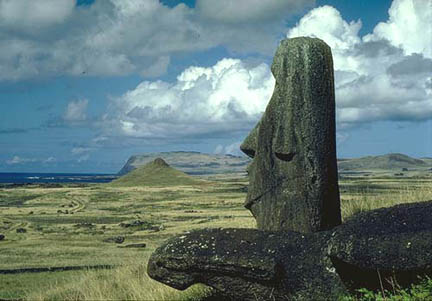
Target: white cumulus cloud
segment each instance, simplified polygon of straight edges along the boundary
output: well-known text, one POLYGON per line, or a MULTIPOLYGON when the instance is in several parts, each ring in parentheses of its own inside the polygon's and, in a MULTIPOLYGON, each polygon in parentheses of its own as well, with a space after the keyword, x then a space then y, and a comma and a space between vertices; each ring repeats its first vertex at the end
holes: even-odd
POLYGON ((6 164, 11 165, 20 164, 28 162, 34 162, 34 159, 24 158, 20 157, 15 155, 12 159, 6 161, 6 164))
POLYGON ((311 0, 300 1, 296 0, 286 0, 282 1, 278 0, 268 0, 264 1, 260 0, 238 0, 234 1, 230 0, 220 0, 216 1, 212 0, 196 0, 196 6, 201 17, 213 20, 218 22, 231 23, 248 23, 272 20, 291 14, 295 13, 306 6, 312 6, 315 1, 311 0))
POLYGON ((48 159, 43 160, 43 163, 54 163, 58 160, 56 158, 51 156, 51 157, 46 158, 48 159))
POLYGON ((432 45, 432 35, 425 35, 423 29, 427 32, 431 30, 430 25, 432 6, 425 1, 403 0, 394 0, 389 10, 389 20, 378 24, 373 32, 363 37, 359 36, 359 31, 361 27, 361 20, 346 22, 336 9, 330 6, 324 6, 313 9, 300 20, 296 26, 288 31, 287 37, 308 36, 321 38, 331 46, 334 60, 337 110, 337 118, 340 128, 355 124, 381 120, 425 120, 432 119, 432 95, 430 87, 432 62, 428 48, 432 45))
POLYGON ((6 164, 11 165, 15 165, 33 163, 37 162, 48 163, 54 163, 58 160, 56 158, 51 156, 45 159, 35 158, 29 158, 21 157, 16 155, 11 158, 12 159, 6 160, 6 164))
MULTIPOLYGON (((109 110, 101 122, 104 136, 115 135, 140 138, 169 138, 176 139, 207 137, 226 137, 234 133, 247 133, 259 119, 269 100, 274 86, 274 80, 267 64, 250 66, 238 59, 224 59, 210 67, 202 67, 192 66, 184 70, 173 83, 161 81, 145 81, 112 102, 109 110)), ((334 58, 337 108, 337 119, 340 129, 358 124, 383 120, 427 120, 432 118, 432 81, 430 69, 432 62, 425 53, 408 53, 405 48, 379 36, 374 33, 361 37, 359 31, 362 25, 361 20, 347 22, 336 9, 330 6, 323 6, 311 10, 300 20, 296 26, 288 30, 287 37, 304 36, 312 36, 324 39, 332 48, 334 58)), ((404 6, 399 4, 409 0, 395 0, 390 10, 404 6)), ((390 21, 398 23, 403 14, 399 13, 390 21)), ((216 151, 223 153, 227 152, 226 146, 220 146, 216 151)), ((420 14, 418 22, 426 26, 427 22, 420 14)))
POLYGON ((220 145, 222 144, 217 145, 214 151, 215 154, 226 154, 238 156, 244 156, 240 149, 241 141, 240 141, 227 145, 220 145))
POLYGON ((71 153, 74 155, 80 155, 90 152, 92 149, 88 147, 75 147, 71 149, 71 153))
POLYGON ((90 154, 86 154, 81 156, 76 160, 78 163, 81 163, 89 160, 90 158, 90 154))
POLYGON ((67 107, 63 115, 63 119, 67 122, 79 122, 87 120, 87 116, 86 111, 87 113, 88 100, 86 99, 82 99, 80 100, 72 101, 68 103, 67 107))
POLYGON ((161 81, 145 81, 141 83, 133 90, 129 91, 119 98, 113 101, 110 110, 104 117, 102 122, 107 134, 115 132, 119 135, 134 137, 159 138, 170 138, 193 137, 202 135, 211 136, 225 135, 228 133, 248 131, 252 125, 258 121, 268 102, 274 87, 274 79, 267 64, 262 64, 255 66, 248 66, 239 59, 223 59, 211 67, 189 67, 178 76, 175 83, 169 83, 161 81))
POLYGON ((428 0, 423 1, 415 0, 394 0, 389 10, 389 19, 385 22, 381 22, 374 28, 373 33, 364 37, 365 41, 385 39, 390 42, 393 46, 402 48, 406 54, 421 53, 426 57, 432 58, 432 3, 428 0))
POLYGON ((41 29, 64 22, 72 13, 76 4, 76 0, 0 0, 0 26, 12 30, 35 33, 41 29))
POLYGON ((63 75, 86 76, 115 76, 129 74, 139 74, 147 78, 153 78, 164 74, 173 58, 189 53, 204 51, 220 46, 235 52, 272 55, 284 26, 284 21, 289 14, 311 4, 314 0, 262 1, 253 0, 253 6, 246 0, 232 1, 197 1, 197 8, 190 8, 181 3, 174 7, 169 7, 157 0, 97 0, 90 5, 76 6, 75 0, 0 0, 0 80, 21 80, 26 78, 45 77, 63 75), (212 18, 214 12, 221 12, 212 18), (227 22, 228 18, 234 22, 227 22))
POLYGON ((81 146, 77 147, 73 147, 71 150, 71 154, 76 157, 76 162, 80 163, 88 161, 90 158, 90 153, 95 150, 94 148, 90 147, 84 147, 81 146))

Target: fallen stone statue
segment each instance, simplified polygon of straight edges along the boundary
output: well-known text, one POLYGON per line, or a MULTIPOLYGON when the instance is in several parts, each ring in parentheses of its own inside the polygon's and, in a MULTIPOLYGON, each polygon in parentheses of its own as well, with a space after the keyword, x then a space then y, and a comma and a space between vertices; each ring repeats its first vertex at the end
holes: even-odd
POLYGON ((320 300, 335 299, 342 294, 359 288, 378 289, 382 287, 392 289, 394 285, 406 286, 416 281, 419 276, 432 276, 432 201, 421 203, 406 204, 357 214, 341 225, 341 217, 335 142, 335 101, 332 57, 330 47, 319 39, 302 37, 282 41, 276 52, 272 66, 272 72, 276 80, 274 92, 261 120, 240 146, 241 150, 254 159, 248 168, 250 181, 245 207, 251 211, 257 222, 257 229, 208 229, 194 231, 168 240, 151 255, 148 265, 148 275, 152 278, 178 289, 185 289, 194 283, 203 283, 215 288, 220 294, 235 300, 282 300, 287 299, 320 300))
POLYGON ((358 214, 332 230, 306 234, 288 231, 282 232, 267 231, 252 229, 209 229, 199 230, 168 240, 153 253, 149 261, 148 268, 149 276, 172 287, 183 290, 196 283, 204 283, 214 288, 222 294, 235 300, 271 300, 300 299, 308 300, 335 299, 343 293, 361 288, 376 289, 384 288, 391 289, 397 284, 403 287, 415 282, 419 276, 432 276, 432 201, 384 208, 358 214))

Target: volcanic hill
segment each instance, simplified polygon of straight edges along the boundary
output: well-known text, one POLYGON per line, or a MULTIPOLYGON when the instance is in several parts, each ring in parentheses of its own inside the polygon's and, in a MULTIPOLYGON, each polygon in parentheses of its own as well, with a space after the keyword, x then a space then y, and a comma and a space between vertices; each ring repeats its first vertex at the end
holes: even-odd
POLYGON ((224 173, 245 173, 248 163, 250 163, 250 158, 243 156, 242 157, 230 155, 207 154, 198 152, 178 151, 172 152, 165 152, 149 153, 131 156, 123 167, 119 172, 118 175, 124 175, 131 171, 152 161, 159 157, 164 159, 169 165, 188 174, 197 175, 226 174, 224 173))
POLYGON ((156 158, 156 159, 131 171, 125 175, 111 182, 110 185, 118 187, 139 186, 161 186, 165 187, 170 186, 197 185, 201 185, 207 182, 203 180, 197 179, 171 167, 161 158, 156 158))

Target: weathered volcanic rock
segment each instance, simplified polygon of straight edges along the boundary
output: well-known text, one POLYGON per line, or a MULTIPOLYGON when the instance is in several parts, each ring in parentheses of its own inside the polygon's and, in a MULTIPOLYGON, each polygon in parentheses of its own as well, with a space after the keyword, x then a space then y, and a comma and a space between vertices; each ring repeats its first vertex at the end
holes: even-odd
POLYGON ((148 264, 148 273, 150 277, 178 289, 184 289, 195 283, 204 283, 214 288, 223 295, 238 300, 262 300, 292 298, 296 297, 302 300, 336 299, 336 296, 348 290, 353 291, 360 288, 378 289, 382 288, 394 289, 390 279, 402 287, 407 287, 416 282, 419 276, 432 276, 432 201, 420 203, 406 204, 383 209, 374 210, 356 215, 343 224, 329 231, 305 234, 287 231, 276 232, 251 229, 208 229, 196 231, 168 240, 153 253, 148 264))
POLYGON ((344 291, 344 287, 326 254, 326 241, 328 237, 325 233, 305 235, 293 232, 274 232, 251 229, 206 229, 191 232, 182 236, 168 240, 153 253, 148 264, 148 273, 150 277, 178 289, 185 289, 195 283, 204 283, 214 288, 223 295, 239 300, 279 300, 296 296, 311 300, 324 296, 329 297, 344 291))
POLYGON ((120 247, 123 248, 144 248, 146 247, 146 243, 134 243, 132 244, 128 244, 120 247))
POLYGON ((342 225, 333 230, 329 244, 329 255, 338 273, 346 286, 352 289, 365 287, 371 289, 379 289, 382 285, 388 289, 393 289, 392 284, 388 281, 391 277, 393 282, 405 287, 417 281, 419 276, 432 276, 432 201, 418 203, 404 204, 388 208, 384 208, 358 214, 342 225))
POLYGON ((123 236, 115 236, 113 237, 109 237, 103 240, 103 242, 111 243, 115 243, 120 244, 124 242, 125 241, 125 237, 123 236))
POLYGON ((245 206, 250 209, 257 221, 258 228, 264 230, 283 231, 288 230, 306 233, 327 230, 341 223, 335 140, 335 107, 333 65, 330 47, 320 39, 303 37, 283 40, 276 52, 272 66, 272 72, 276 80, 274 91, 263 117, 241 145, 241 150, 254 159, 248 168, 250 183, 245 206))

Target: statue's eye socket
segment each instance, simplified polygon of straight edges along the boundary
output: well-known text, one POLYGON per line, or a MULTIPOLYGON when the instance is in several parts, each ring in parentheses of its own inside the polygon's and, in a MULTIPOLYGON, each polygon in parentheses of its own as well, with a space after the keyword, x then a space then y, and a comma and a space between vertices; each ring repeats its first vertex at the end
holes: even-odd
POLYGON ((285 153, 275 152, 275 155, 278 159, 289 162, 290 161, 292 161, 294 156, 295 156, 295 153, 293 152, 289 153, 285 153))

